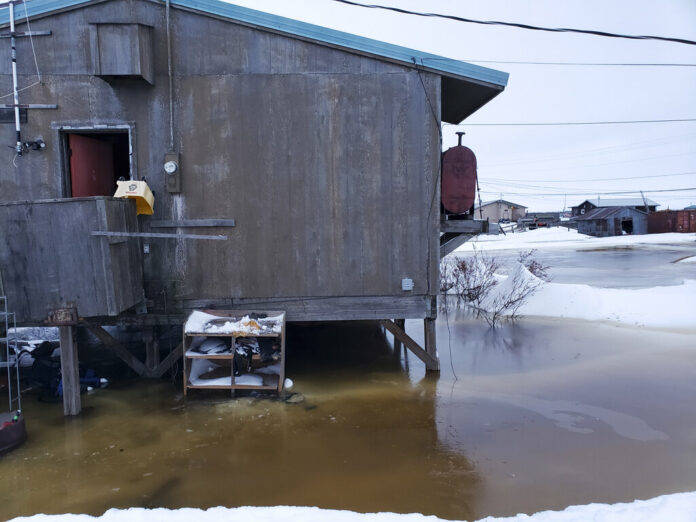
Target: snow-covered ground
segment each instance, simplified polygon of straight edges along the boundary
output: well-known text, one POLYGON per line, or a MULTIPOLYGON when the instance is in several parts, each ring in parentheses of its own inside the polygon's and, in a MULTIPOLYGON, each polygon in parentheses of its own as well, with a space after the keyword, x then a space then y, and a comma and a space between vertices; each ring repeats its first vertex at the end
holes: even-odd
MULTIPOLYGON (((272 507, 249 507, 229 508, 217 507, 206 510, 185 508, 176 510, 132 508, 125 510, 111 509, 98 518, 85 515, 39 515, 15 518, 12 522, 85 522, 95 520, 103 522, 223 522, 399 522, 403 521, 418 522, 439 522, 440 518, 418 514, 372 513, 357 513, 349 511, 327 510, 311 507, 276 506, 272 507)), ((696 521, 696 492, 660 496, 649 500, 615 504, 593 504, 582 506, 571 506, 562 511, 546 511, 530 515, 521 514, 511 517, 486 517, 481 522, 618 522, 692 522, 696 521)))
POLYGON ((466 243, 457 249, 455 253, 471 252, 475 249, 489 251, 499 250, 550 249, 589 249, 674 244, 693 244, 696 248, 696 233, 681 234, 677 233, 639 235, 630 235, 600 238, 580 234, 575 230, 558 227, 554 227, 504 235, 482 235, 466 243))
MULTIPOLYGON (((565 284, 550 282, 539 282, 538 289, 519 310, 519 314, 528 316, 559 317, 595 321, 607 321, 652 328, 696 329, 696 280, 686 280, 679 285, 632 289, 603 288, 582 284, 565 284)), ((597 238, 579 234, 575 231, 562 228, 551 228, 532 231, 505 236, 483 236, 462 246, 455 253, 487 252, 498 250, 595 249, 621 247, 652 247, 657 248, 661 245, 693 245, 696 252, 696 234, 662 234, 597 238)), ((487 302, 491 302, 499 295, 510 290, 503 282, 494 288, 487 302)), ((690 256, 686 260, 696 259, 690 256)))

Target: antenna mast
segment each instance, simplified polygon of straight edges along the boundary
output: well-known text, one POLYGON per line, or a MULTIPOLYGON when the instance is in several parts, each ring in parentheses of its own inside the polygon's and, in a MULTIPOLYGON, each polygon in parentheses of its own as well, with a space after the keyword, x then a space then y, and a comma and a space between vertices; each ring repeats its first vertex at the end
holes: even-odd
POLYGON ((21 139, 20 116, 18 91, 17 68, 16 63, 17 59, 16 52, 15 24, 14 7, 16 0, 9 0, 10 35, 11 41, 11 52, 12 70, 13 92, 16 137, 17 142, 15 148, 17 155, 22 156, 23 150, 21 139))

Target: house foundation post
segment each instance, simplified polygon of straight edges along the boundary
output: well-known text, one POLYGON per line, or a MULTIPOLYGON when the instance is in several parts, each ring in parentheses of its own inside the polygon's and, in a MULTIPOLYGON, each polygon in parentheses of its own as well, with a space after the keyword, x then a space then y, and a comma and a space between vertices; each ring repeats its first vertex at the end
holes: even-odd
POLYGON ((424 318, 424 341, 426 353, 430 356, 426 362, 426 371, 440 371, 439 359, 438 357, 436 343, 436 337, 435 318, 424 318))
POLYGON ((148 371, 149 377, 153 374, 157 368, 160 362, 160 352, 159 341, 155 334, 154 327, 146 327, 143 334, 143 338, 145 345, 146 358, 145 365, 148 371))
POLYGON ((78 353, 76 341, 76 326, 59 326, 60 341, 62 385, 64 413, 65 416, 71 416, 78 415, 81 410, 79 367, 78 353))
MULTIPOLYGON (((395 357, 400 357, 402 348, 402 343, 400 339, 396 336, 394 336, 394 340, 393 349, 395 357)), ((405 319, 397 319, 393 321, 400 329, 405 331, 405 319)))

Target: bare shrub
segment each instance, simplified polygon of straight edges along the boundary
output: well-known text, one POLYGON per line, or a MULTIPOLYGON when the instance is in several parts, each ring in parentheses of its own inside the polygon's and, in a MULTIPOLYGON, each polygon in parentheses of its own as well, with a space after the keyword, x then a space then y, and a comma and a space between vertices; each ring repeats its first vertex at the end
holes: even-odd
POLYGON ((519 263, 498 290, 496 294, 488 299, 484 304, 484 310, 481 311, 484 318, 490 326, 494 326, 504 317, 514 321, 519 315, 518 313, 520 308, 539 288, 543 284, 542 280, 530 274, 525 266, 519 263))
POLYGON ((472 303, 476 306, 480 305, 481 301, 497 283, 495 273, 500 266, 494 257, 490 257, 479 251, 475 251, 474 256, 469 258, 457 258, 454 262, 442 261, 440 269, 441 273, 440 288, 442 293, 456 295, 458 300, 465 303, 472 303))
POLYGON ((546 282, 551 281, 548 273, 549 265, 544 265, 538 261, 533 257, 536 252, 535 248, 530 250, 520 252, 518 258, 518 262, 525 266, 530 273, 546 282))
POLYGON ((518 263, 507 278, 500 283, 495 275, 501 264, 495 258, 475 249, 473 256, 466 258, 458 258, 454 261, 442 261, 441 266, 441 276, 440 289, 443 294, 456 296, 458 305, 463 303, 477 310, 491 326, 495 326, 504 316, 514 321, 519 315, 519 308, 534 294, 544 281, 548 281, 547 271, 549 267, 537 262, 533 257, 534 250, 519 253, 518 263))

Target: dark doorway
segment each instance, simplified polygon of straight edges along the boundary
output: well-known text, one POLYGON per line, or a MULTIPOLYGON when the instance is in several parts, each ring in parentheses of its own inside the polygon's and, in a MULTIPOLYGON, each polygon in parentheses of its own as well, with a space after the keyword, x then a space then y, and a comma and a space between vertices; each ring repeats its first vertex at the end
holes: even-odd
POLYGON ((633 223, 632 219, 623 219, 621 223, 621 229, 623 234, 629 234, 629 235, 633 233, 633 223))
POLYGON ((65 142, 68 161, 68 197, 112 196, 116 190, 116 182, 120 177, 130 179, 129 135, 127 131, 119 132, 100 133, 96 132, 84 132, 66 133, 65 142))

